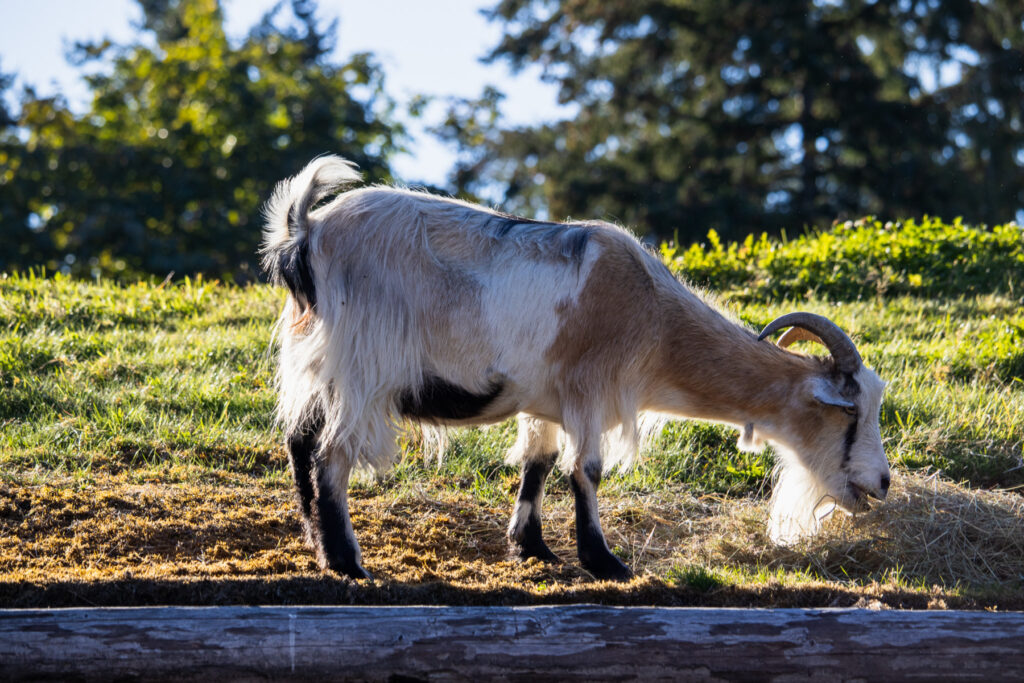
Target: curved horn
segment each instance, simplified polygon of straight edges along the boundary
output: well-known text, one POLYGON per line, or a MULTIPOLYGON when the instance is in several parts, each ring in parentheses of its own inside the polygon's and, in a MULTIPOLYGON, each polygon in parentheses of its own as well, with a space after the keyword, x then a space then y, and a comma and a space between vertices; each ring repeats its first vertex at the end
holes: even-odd
POLYGON ((824 343, 819 336, 801 327, 791 327, 777 340, 776 344, 781 348, 785 348, 799 341, 812 341, 824 345, 824 343))
MULTIPOLYGON (((788 327, 799 328, 816 336, 821 343, 828 349, 834 359, 839 370, 845 373, 855 373, 863 363, 854 344, 847 334, 833 322, 824 316, 805 312, 794 312, 775 319, 764 328, 758 337, 759 341, 779 330, 788 327)), ((812 339, 807 336, 790 336, 788 332, 780 341, 780 347, 785 340, 787 345, 799 339, 812 339)))

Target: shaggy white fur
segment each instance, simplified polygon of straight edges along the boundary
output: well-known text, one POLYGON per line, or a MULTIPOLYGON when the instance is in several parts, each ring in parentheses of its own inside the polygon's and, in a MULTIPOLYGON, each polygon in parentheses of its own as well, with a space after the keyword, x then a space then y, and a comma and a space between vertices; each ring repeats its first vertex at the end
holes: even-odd
MULTIPOLYGON (((630 465, 644 440, 670 417, 689 417, 734 425, 742 430, 740 446, 751 451, 772 442, 780 456, 769 529, 774 540, 786 543, 815 531, 827 507, 856 510, 868 495, 884 497, 889 474, 877 426, 883 383, 864 366, 844 380, 835 363, 786 351, 758 338, 678 280, 626 230, 604 222, 557 224, 515 218, 460 201, 387 186, 348 190, 316 209, 317 203, 360 178, 347 161, 324 156, 278 186, 266 209, 265 264, 293 290, 279 320, 278 416, 290 434, 317 415, 323 417, 318 458, 330 458, 329 477, 343 491, 352 466, 386 469, 397 459, 396 433, 401 422, 413 416, 429 427, 491 423, 521 414, 519 439, 508 455, 509 462, 526 463, 560 445, 559 466, 590 487, 580 472, 630 465)), ((524 500, 516 515, 534 515, 533 503, 524 500)), ((579 493, 592 510, 593 489, 579 493)))

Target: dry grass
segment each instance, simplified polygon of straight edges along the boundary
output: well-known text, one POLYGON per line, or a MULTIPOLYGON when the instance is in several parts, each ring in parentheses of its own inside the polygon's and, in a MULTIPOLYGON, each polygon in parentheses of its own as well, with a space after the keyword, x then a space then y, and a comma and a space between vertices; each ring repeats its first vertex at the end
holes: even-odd
MULTIPOLYGON (((519 475, 500 461, 514 439, 514 425, 455 432, 443 465, 434 469, 408 457, 381 482, 355 485, 354 517, 375 582, 355 584, 319 573, 301 540, 280 435, 271 423, 274 401, 268 334, 284 294, 273 287, 237 288, 201 281, 129 285, 51 277, 0 277, 0 606, 45 606, 102 604, 375 603, 517 604, 590 600, 613 604, 812 606, 872 603, 894 606, 1024 606, 1020 495, 986 489, 1024 486, 1024 384, 1020 378, 1022 308, 1016 296, 991 295, 958 299, 876 298, 838 303, 818 297, 798 300, 800 308, 827 315, 847 327, 874 368, 891 383, 881 412, 882 437, 900 478, 887 505, 855 520, 836 518, 812 544, 780 549, 766 544, 764 497, 771 456, 736 452, 734 432, 718 425, 670 423, 639 467, 602 483, 601 502, 610 543, 640 576, 625 587, 593 582, 575 564, 570 496, 564 478, 554 476, 548 486, 546 535, 565 565, 519 564, 505 559, 504 531, 519 475), (905 472, 940 471, 968 485, 905 472)), ((737 316, 755 326, 797 306, 797 302, 749 298, 738 291, 731 294, 737 316)))
POLYGON ((103 604, 374 603, 511 604, 590 601, 618 604, 810 606, 873 604, 900 607, 1021 607, 1024 578, 1024 502, 1016 493, 968 489, 933 476, 904 474, 896 479, 889 503, 856 519, 836 518, 815 541, 796 548, 773 548, 764 537, 765 503, 751 498, 696 497, 677 487, 653 494, 604 497, 602 513, 611 546, 637 570, 638 577, 625 586, 593 581, 575 564, 570 499, 559 479, 549 490, 545 524, 553 550, 569 562, 556 566, 507 560, 504 531, 509 509, 487 505, 474 496, 425 481, 412 487, 358 489, 352 504, 354 523, 365 548, 365 564, 378 580, 359 584, 321 574, 304 545, 289 488, 279 484, 237 486, 131 482, 113 474, 84 485, 67 482, 0 484, 0 606, 46 606, 103 604))

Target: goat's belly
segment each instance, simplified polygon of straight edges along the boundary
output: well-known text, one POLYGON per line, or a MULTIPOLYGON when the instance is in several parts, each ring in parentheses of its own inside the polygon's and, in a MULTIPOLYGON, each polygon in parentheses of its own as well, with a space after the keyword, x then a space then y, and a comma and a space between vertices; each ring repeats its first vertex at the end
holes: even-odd
POLYGON ((421 387, 407 389, 400 394, 399 405, 401 414, 409 419, 442 422, 458 422, 471 421, 480 417, 488 412, 488 408, 498 397, 504 388, 504 382, 500 380, 492 380, 483 392, 475 392, 437 376, 428 376, 421 387))
POLYGON ((420 387, 403 391, 399 398, 399 408, 402 416, 415 421, 462 426, 497 423, 523 412, 555 420, 558 412, 556 403, 531 394, 521 385, 506 375, 493 375, 482 390, 474 390, 455 382, 436 376, 428 377, 420 387))

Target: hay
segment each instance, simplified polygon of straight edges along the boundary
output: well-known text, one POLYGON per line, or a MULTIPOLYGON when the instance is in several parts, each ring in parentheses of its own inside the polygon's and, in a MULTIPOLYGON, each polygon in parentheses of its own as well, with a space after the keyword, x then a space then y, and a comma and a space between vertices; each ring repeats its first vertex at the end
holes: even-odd
POLYGON ((904 473, 896 477, 888 502, 856 518, 835 517, 817 538, 795 547, 773 547, 764 535, 767 505, 763 499, 696 496, 679 487, 645 494, 616 491, 613 481, 602 496, 602 517, 611 547, 636 570, 639 577, 624 585, 592 581, 575 563, 572 502, 564 481, 555 478, 546 498, 545 535, 565 564, 521 563, 507 559, 504 531, 511 504, 487 505, 471 494, 426 481, 411 487, 354 490, 352 505, 355 528, 363 541, 365 565, 379 580, 357 585, 320 573, 303 543, 291 492, 284 486, 199 486, 176 483, 129 484, 115 477, 99 478, 89 486, 0 483, 0 606, 53 606, 73 604, 208 604, 326 602, 404 604, 518 604, 587 601, 615 604, 680 604, 785 606, 880 605, 900 607, 1024 606, 1024 500, 1018 493, 969 489, 936 476, 904 473))
POLYGON ((863 572, 898 572, 908 577, 948 585, 1021 585, 1024 580, 1024 497, 1009 491, 973 489, 944 480, 938 475, 904 475, 896 477, 896 486, 886 504, 853 523, 841 524, 829 540, 832 550, 845 558, 847 566, 863 572))
POLYGON ((711 562, 761 568, 803 569, 823 579, 838 581, 895 581, 922 586, 934 584, 950 587, 1024 587, 1024 499, 1016 492, 972 489, 946 480, 937 474, 898 473, 886 503, 854 518, 836 514, 817 537, 791 547, 772 546, 750 523, 766 514, 763 504, 735 504, 722 511, 712 532, 721 540, 709 558, 711 562))

